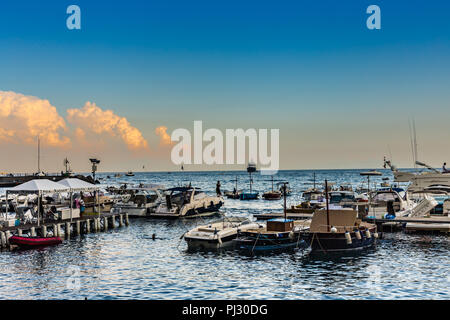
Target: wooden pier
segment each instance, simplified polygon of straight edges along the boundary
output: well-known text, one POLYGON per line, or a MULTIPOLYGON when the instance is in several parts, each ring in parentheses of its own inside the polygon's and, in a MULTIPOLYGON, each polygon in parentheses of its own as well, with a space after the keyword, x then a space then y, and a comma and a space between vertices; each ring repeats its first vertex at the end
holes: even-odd
POLYGON ((70 220, 63 220, 47 221, 39 226, 36 224, 26 224, 17 226, 0 228, 0 248, 5 249, 14 249, 14 246, 9 244, 9 238, 14 235, 20 236, 24 235, 45 237, 50 235, 54 236, 58 236, 64 239, 69 239, 73 236, 78 236, 82 234, 88 234, 92 232, 100 232, 115 228, 129 225, 129 220, 128 213, 102 213, 99 215, 92 215, 70 220))

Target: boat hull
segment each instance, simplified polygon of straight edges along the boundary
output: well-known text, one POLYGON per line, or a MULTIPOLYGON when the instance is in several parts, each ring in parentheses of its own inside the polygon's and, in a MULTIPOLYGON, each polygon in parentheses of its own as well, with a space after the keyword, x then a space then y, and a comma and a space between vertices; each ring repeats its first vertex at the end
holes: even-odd
POLYGON ((56 245, 62 243, 62 239, 59 237, 44 237, 46 238, 38 237, 28 237, 12 236, 9 240, 10 243, 18 246, 22 248, 31 248, 47 246, 56 245))
POLYGON ((254 200, 258 199, 258 193, 242 193, 239 195, 239 199, 242 200, 254 200))
POLYGON ((219 239, 200 239, 198 238, 185 236, 185 240, 187 243, 189 251, 198 250, 209 250, 228 249, 233 248, 234 244, 233 240, 237 237, 237 233, 230 235, 219 239))
POLYGON ((150 213, 148 216, 152 218, 175 219, 178 218, 194 218, 204 216, 210 216, 216 214, 219 210, 223 204, 222 200, 221 202, 211 205, 207 206, 206 208, 201 206, 188 210, 185 215, 181 215, 178 213, 162 212, 158 212, 150 213))
POLYGON ((291 250, 304 245, 304 241, 290 232, 285 232, 266 234, 261 233, 261 234, 243 232, 233 241, 235 244, 235 248, 240 251, 254 253, 262 253, 267 252, 280 251, 291 250))
POLYGON ((345 234, 341 233, 300 233, 300 237, 310 246, 312 251, 319 252, 341 252, 356 251, 361 250, 372 247, 376 243, 376 239, 373 234, 377 230, 371 230, 371 237, 367 238, 363 231, 361 234, 361 239, 357 239, 355 231, 350 233, 351 237, 351 243, 347 243, 347 239, 345 238, 345 234))

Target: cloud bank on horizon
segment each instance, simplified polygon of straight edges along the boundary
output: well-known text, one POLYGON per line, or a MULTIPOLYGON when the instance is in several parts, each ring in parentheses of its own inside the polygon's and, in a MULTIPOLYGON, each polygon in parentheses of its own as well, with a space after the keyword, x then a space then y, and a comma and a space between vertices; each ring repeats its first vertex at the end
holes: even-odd
POLYGON ((117 115, 111 110, 103 110, 94 103, 88 101, 82 108, 67 109, 67 120, 59 115, 57 109, 47 100, 10 91, 0 91, 0 143, 12 143, 35 144, 37 135, 47 146, 58 148, 69 148, 74 138, 78 141, 85 140, 87 133, 91 133, 90 140, 93 145, 100 141, 102 135, 120 139, 131 151, 147 151, 149 147, 140 130, 132 126, 126 118, 117 115), (74 131, 69 130, 66 121, 75 127, 74 131), (92 142, 92 136, 95 137, 92 142))

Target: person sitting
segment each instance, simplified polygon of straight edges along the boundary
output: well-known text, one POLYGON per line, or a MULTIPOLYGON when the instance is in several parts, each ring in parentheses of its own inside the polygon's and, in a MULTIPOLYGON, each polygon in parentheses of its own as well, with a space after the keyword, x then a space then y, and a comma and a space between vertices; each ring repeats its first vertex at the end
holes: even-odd
POLYGON ((446 161, 443 165, 442 170, 443 173, 450 173, 450 171, 446 169, 446 161))

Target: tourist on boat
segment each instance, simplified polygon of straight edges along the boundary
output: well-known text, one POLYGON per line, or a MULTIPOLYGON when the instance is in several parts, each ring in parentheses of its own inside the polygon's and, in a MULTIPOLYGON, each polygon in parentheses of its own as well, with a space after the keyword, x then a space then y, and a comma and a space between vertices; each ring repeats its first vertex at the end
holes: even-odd
POLYGON ((443 173, 450 173, 450 171, 446 169, 446 161, 443 165, 442 170, 443 173))
POLYGON ((220 181, 217 181, 216 188, 216 192, 217 196, 221 196, 222 195, 221 192, 220 188, 221 186, 220 181))

